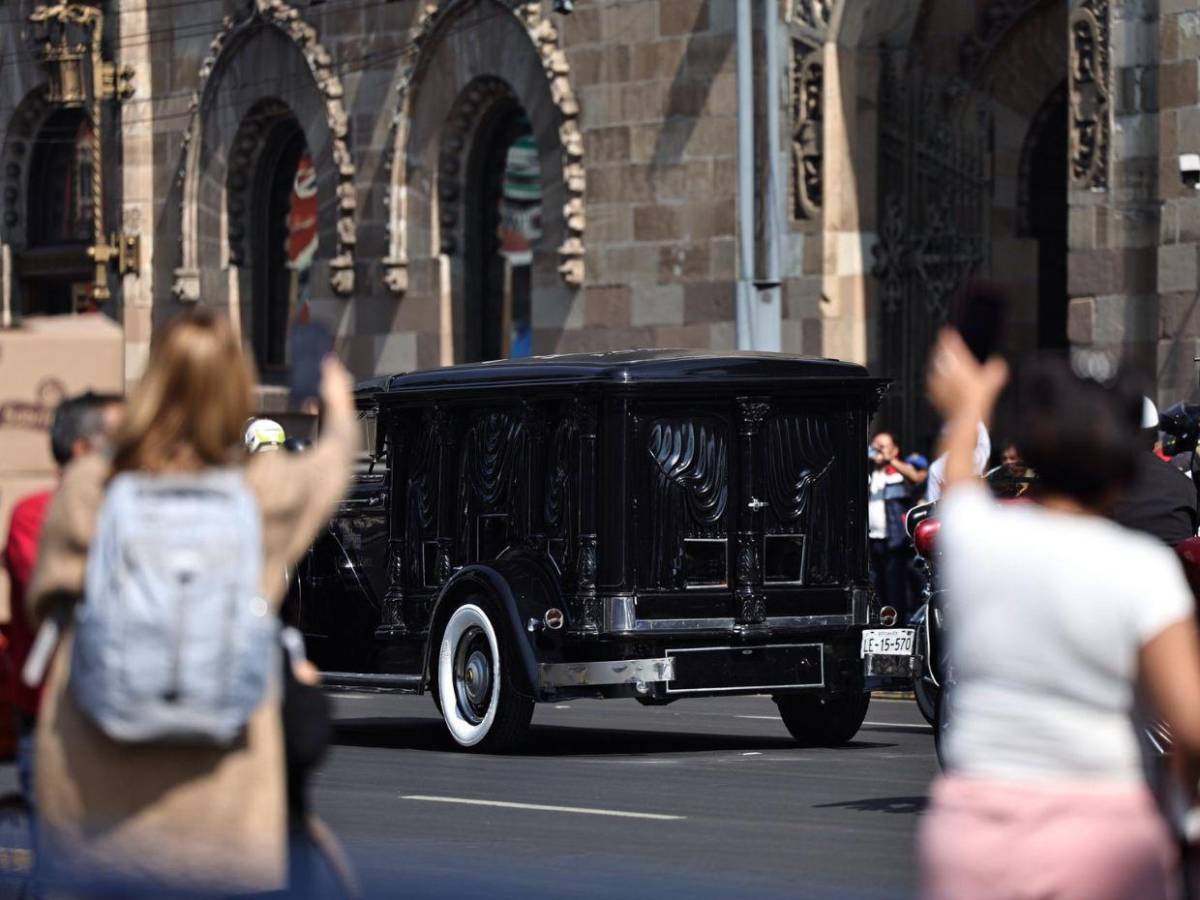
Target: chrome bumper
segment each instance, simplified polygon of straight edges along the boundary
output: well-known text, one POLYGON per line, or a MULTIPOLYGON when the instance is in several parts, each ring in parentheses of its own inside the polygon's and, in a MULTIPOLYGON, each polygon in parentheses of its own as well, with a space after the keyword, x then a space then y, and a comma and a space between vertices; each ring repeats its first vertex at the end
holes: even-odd
POLYGON ((657 682, 667 682, 674 679, 674 661, 669 657, 660 658, 574 663, 539 664, 539 685, 544 688, 582 687, 605 685, 621 685, 644 686, 657 682))
MULTIPOLYGON (((638 617, 636 597, 624 595, 602 597, 602 633, 616 635, 703 633, 730 633, 737 630, 738 621, 731 617, 697 617, 685 619, 646 619, 638 617)), ((808 631, 866 625, 870 622, 872 591, 858 587, 850 592, 850 612, 845 614, 798 616, 768 616, 764 624, 770 628, 794 631, 808 631)))

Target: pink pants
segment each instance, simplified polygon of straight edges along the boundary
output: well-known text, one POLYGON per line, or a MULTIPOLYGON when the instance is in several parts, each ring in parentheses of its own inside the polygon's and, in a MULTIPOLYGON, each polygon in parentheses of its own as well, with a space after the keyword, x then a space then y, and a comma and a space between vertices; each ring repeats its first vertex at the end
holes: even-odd
POLYGON ((933 783, 931 804, 920 831, 921 896, 933 900, 1017 900, 1109 900, 1174 898, 1177 894, 1176 847, 1148 790, 1141 785, 1035 785, 945 776, 933 783))

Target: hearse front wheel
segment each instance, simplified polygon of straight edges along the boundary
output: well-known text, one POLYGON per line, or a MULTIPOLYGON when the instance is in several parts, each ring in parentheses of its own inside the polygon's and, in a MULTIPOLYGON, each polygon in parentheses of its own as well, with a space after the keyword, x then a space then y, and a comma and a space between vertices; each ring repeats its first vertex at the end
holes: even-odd
POLYGON ((441 632, 436 679, 435 696, 445 724, 458 745, 467 750, 494 753, 511 749, 525 737, 532 717, 533 701, 515 691, 510 670, 514 657, 499 611, 487 598, 476 596, 461 603, 451 612, 441 632))
POLYGON ((847 693, 778 695, 773 698, 777 705, 783 722, 797 742, 805 746, 838 746, 848 743, 857 733, 864 721, 870 698, 869 693, 849 692, 847 693))

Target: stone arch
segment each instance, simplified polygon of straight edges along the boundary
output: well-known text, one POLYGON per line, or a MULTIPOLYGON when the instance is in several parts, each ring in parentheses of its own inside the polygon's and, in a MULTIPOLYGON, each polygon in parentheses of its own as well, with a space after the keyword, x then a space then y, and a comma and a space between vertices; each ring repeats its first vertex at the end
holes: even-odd
POLYGON ((36 141, 43 125, 54 111, 47 101, 45 86, 40 86, 26 95, 11 116, 0 156, 0 165, 3 176, 3 213, 0 217, 0 241, 17 250, 24 249, 27 244, 27 188, 36 141))
POLYGON ((579 288, 584 278, 585 185, 582 134, 577 124, 579 107, 569 80, 569 65, 559 45, 557 29, 542 16, 540 3, 529 3, 512 9, 495 0, 482 3, 450 0, 425 6, 410 34, 411 52, 402 66, 392 145, 388 161, 388 255, 384 262, 385 284, 394 294, 402 295, 408 290, 410 261, 418 256, 418 246, 443 245, 425 233, 424 203, 438 204, 424 184, 446 170, 434 145, 447 108, 476 77, 491 76, 507 83, 531 120, 539 149, 544 185, 544 222, 547 238, 557 240, 555 269, 566 287, 579 288), (475 43, 472 52, 462 52, 463 33, 484 26, 509 35, 475 43))
POLYGON ((238 205, 237 190, 230 196, 226 187, 244 177, 255 155, 251 108, 268 98, 288 106, 303 124, 318 174, 319 214, 322 252, 317 264, 326 267, 332 292, 343 297, 354 291, 354 252, 357 238, 354 214, 356 208, 355 167, 349 148, 349 121, 343 102, 343 87, 334 70, 332 57, 319 41, 316 29, 304 22, 297 10, 281 0, 255 0, 246 16, 226 18, 200 69, 198 85, 191 104, 192 119, 184 136, 180 213, 181 253, 172 291, 179 300, 194 302, 202 296, 228 296, 237 289, 237 278, 226 285, 217 270, 242 263, 237 233, 246 208, 238 205), (263 79, 262 72, 274 72, 274 78, 263 79))
MULTIPOLYGON (((994 113, 989 261, 990 275, 1006 284, 1013 299, 1009 329, 1010 351, 1021 352, 1043 345, 1058 346, 1065 340, 1066 304, 1065 267, 1057 280, 1049 275, 1043 253, 1065 254, 1067 201, 1065 181, 1054 214, 1062 231, 1057 240, 1048 240, 1049 222, 1032 227, 1028 198, 1031 152, 1040 139, 1061 140, 1064 168, 1067 149, 1065 87, 1068 71, 1068 27, 1066 6, 1045 0, 1027 1, 1018 5, 1022 14, 1008 25, 981 64, 975 81, 990 99, 994 113), (1046 310, 1055 304, 1059 314, 1052 329, 1046 310), (1061 121, 1049 122, 1051 116, 1061 116, 1061 121), (1062 296, 1049 298, 1051 292, 1062 296)), ((1042 217, 1050 216, 1043 199, 1042 217)))

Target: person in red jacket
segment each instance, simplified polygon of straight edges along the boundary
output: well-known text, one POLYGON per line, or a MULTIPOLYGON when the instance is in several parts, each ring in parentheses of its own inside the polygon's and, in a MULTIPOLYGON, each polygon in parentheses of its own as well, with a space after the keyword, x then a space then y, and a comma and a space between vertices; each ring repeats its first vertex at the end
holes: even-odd
MULTIPOLYGON (((33 802, 32 780, 33 741, 41 689, 27 687, 20 675, 35 637, 25 610, 26 593, 34 570, 43 522, 54 491, 44 491, 27 497, 18 502, 12 512, 3 558, 11 581, 11 620, 0 628, 7 641, 15 686, 18 743, 17 762, 21 789, 29 802, 33 802)), ((74 460, 101 449, 120 416, 123 402, 119 396, 89 392, 63 401, 56 411, 51 430, 51 450, 60 472, 74 460)))

